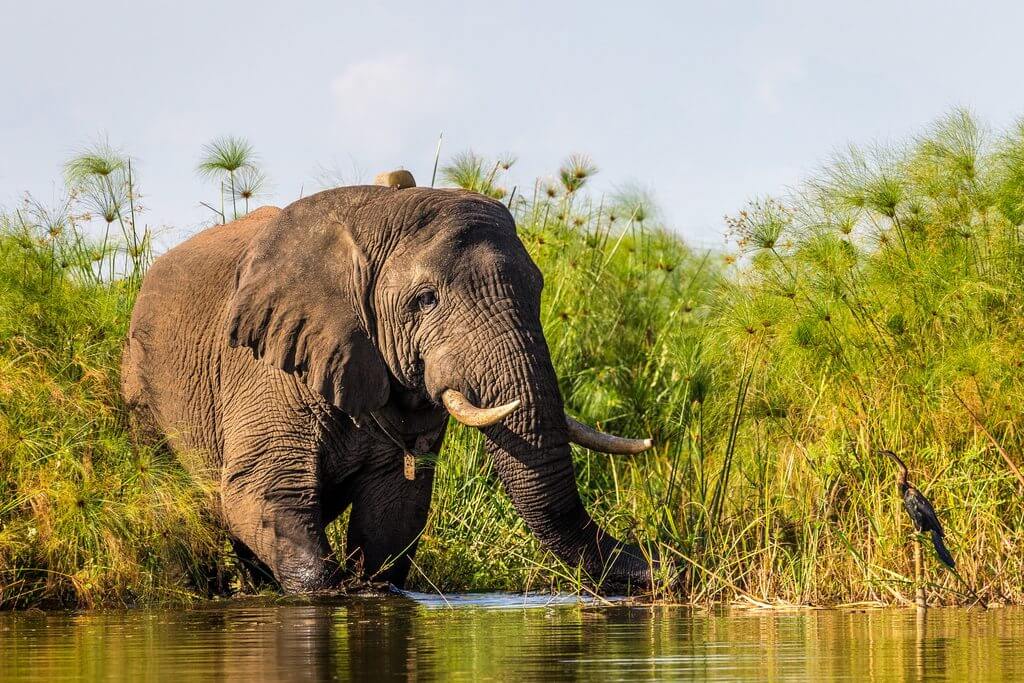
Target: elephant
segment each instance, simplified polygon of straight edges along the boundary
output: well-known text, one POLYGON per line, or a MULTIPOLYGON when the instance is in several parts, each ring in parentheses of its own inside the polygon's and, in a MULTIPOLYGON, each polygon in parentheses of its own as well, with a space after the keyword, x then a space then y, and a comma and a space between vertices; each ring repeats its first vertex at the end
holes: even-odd
POLYGON ((603 434, 567 416, 539 316, 543 276, 520 241, 512 215, 502 203, 469 191, 415 187, 410 174, 375 185, 339 187, 302 198, 284 208, 262 207, 241 218, 203 230, 157 258, 144 277, 132 314, 122 362, 122 394, 134 423, 154 432, 189 470, 213 484, 215 514, 241 557, 270 572, 279 588, 290 594, 337 589, 353 576, 403 586, 428 516, 436 461, 419 457, 441 449, 449 417, 481 430, 495 470, 517 512, 544 547, 594 579, 600 588, 648 586, 658 559, 635 544, 621 542, 595 524, 582 503, 575 480, 569 441, 609 453, 636 453, 652 442, 603 434), (345 559, 336 558, 324 529, 349 508, 345 559))

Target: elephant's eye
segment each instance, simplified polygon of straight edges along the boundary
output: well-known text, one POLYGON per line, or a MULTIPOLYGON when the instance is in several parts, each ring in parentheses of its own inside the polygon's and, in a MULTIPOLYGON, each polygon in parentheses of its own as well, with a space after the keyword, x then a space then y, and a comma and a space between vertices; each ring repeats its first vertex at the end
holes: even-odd
POLYGON ((427 312, 435 308, 438 302, 437 293, 433 290, 424 290, 417 295, 415 301, 416 308, 421 312, 427 312))

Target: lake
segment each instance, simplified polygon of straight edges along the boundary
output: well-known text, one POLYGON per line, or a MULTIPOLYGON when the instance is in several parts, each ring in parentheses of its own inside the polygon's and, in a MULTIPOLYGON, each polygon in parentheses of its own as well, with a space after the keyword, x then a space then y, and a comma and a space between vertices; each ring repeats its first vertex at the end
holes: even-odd
POLYGON ((320 601, 247 599, 212 602, 190 609, 148 609, 84 612, 0 613, 0 681, 170 680, 176 683, 210 679, 246 681, 385 680, 702 680, 743 681, 804 680, 825 681, 1024 680, 1024 609, 933 609, 921 614, 912 609, 770 611, 734 609, 696 610, 687 608, 592 604, 569 598, 488 594, 440 597, 409 593, 404 597, 356 597, 320 601))

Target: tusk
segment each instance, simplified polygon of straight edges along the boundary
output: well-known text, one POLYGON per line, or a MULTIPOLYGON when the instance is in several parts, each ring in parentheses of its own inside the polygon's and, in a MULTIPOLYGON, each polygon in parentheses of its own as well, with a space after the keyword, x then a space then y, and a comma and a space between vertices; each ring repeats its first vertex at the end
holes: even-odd
POLYGON ((515 400, 505 405, 489 408, 481 408, 474 405, 461 393, 452 389, 446 389, 442 395, 442 401, 449 412, 460 423, 473 427, 484 427, 491 426, 499 422, 520 406, 520 400, 515 400))
POLYGON ((603 433, 566 415, 567 428, 570 441, 594 451, 618 455, 628 455, 637 454, 650 448, 653 444, 652 439, 631 439, 603 433))

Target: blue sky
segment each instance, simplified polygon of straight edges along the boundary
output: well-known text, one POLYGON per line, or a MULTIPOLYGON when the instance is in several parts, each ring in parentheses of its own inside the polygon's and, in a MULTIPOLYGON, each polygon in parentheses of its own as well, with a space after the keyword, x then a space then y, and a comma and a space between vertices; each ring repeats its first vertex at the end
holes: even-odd
POLYGON ((325 172, 349 182, 368 181, 378 171, 402 165, 428 183, 437 134, 444 130, 443 157, 470 148, 484 154, 515 153, 514 181, 531 188, 535 177, 551 174, 570 152, 587 152, 601 168, 594 189, 605 192, 630 181, 650 186, 671 226, 696 244, 720 244, 723 213, 734 212, 753 196, 783 191, 848 143, 906 138, 954 106, 966 106, 996 129, 1024 114, 1024 55, 1019 46, 1024 4, 919 2, 566 2, 476 3, 391 1, 386 3, 298 2, 23 2, 3 1, 0 21, 5 27, 0 45, 0 206, 13 207, 26 190, 46 200, 54 196, 62 162, 74 151, 103 135, 136 159, 148 224, 168 228, 170 242, 210 220, 199 200, 215 201, 216 190, 194 173, 201 145, 220 134, 244 135, 254 144, 273 183, 269 202, 281 205, 321 187, 325 172))

